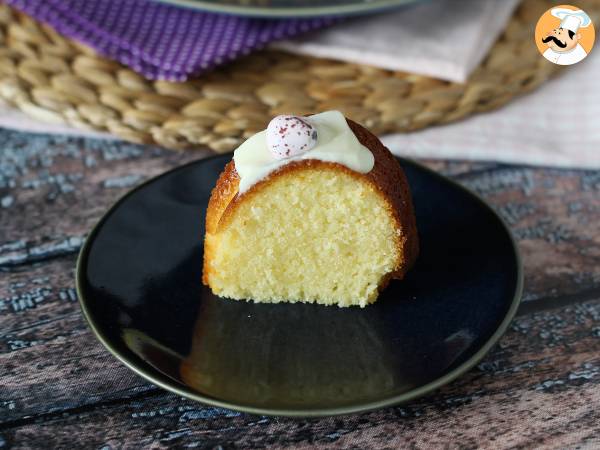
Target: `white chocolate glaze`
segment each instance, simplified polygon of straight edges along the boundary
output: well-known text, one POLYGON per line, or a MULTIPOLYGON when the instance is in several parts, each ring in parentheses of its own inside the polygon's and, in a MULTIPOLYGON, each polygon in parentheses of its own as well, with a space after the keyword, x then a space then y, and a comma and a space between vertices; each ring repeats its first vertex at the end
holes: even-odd
POLYGON ((313 159, 328 162, 338 163, 360 173, 367 173, 371 171, 374 165, 374 157, 370 150, 360 143, 348 125, 344 116, 338 111, 327 111, 302 119, 307 121, 317 129, 318 137, 316 145, 311 149, 299 155, 283 159, 276 159, 271 152, 267 144, 266 129, 252 136, 236 149, 233 157, 236 170, 240 178, 239 193, 243 193, 259 181, 263 179, 276 170, 293 161, 313 159))

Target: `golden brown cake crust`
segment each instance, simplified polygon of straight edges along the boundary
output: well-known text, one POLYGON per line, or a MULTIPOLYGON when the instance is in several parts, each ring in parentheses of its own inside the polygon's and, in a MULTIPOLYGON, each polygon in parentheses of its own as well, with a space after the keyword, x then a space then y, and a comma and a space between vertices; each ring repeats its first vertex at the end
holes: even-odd
MULTIPOLYGON (((349 125, 361 144, 368 148, 374 156, 375 163, 373 169, 366 174, 355 172, 340 164, 315 160, 302 160, 292 162, 282 167, 254 185, 243 194, 238 196, 239 179, 233 160, 227 164, 211 194, 206 214, 206 234, 214 234, 227 224, 238 204, 260 191, 270 184, 274 178, 282 174, 314 167, 332 168, 349 174, 358 179, 367 181, 380 193, 389 207, 389 211, 395 219, 403 233, 396 241, 404 261, 399 261, 398 268, 383 281, 381 288, 385 287, 390 279, 402 279, 407 271, 414 263, 417 257, 419 245, 411 194, 405 175, 397 160, 375 135, 357 123, 347 119, 349 125)), ((210 267, 208 263, 212 258, 213 250, 208 242, 205 242, 204 257, 203 284, 208 285, 208 272, 210 267)))

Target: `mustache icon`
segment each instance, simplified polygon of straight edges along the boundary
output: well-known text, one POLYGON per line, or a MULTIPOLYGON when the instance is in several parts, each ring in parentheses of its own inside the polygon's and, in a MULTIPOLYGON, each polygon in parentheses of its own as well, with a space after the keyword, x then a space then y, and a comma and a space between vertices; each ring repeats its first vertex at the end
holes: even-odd
POLYGON ((544 38, 543 37, 542 42, 545 43, 552 41, 559 47, 561 48, 565 48, 567 44, 562 42, 557 38, 554 36, 548 36, 544 38))

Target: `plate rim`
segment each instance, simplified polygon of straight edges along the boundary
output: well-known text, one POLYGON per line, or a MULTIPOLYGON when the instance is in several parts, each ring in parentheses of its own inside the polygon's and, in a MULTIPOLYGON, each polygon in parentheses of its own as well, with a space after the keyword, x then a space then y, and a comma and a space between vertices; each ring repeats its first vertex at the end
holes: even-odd
POLYGON ((359 3, 335 6, 318 6, 296 7, 289 8, 281 7, 253 6, 247 6, 231 4, 223 4, 202 0, 154 0, 155 2, 202 12, 218 13, 253 18, 276 18, 280 19, 328 17, 341 17, 349 15, 371 12, 376 12, 403 5, 415 2, 419 0, 376 0, 366 1, 359 3))
POLYGON ((166 171, 145 181, 122 195, 101 217, 88 234, 78 256, 75 269, 77 298, 84 317, 94 335, 111 354, 132 371, 151 383, 168 391, 209 406, 224 408, 246 413, 269 416, 304 418, 315 417, 327 417, 365 412, 406 403, 430 393, 455 380, 478 364, 506 332, 516 313, 522 298, 524 279, 522 260, 518 246, 513 234, 506 222, 480 195, 450 178, 411 159, 393 155, 401 164, 413 165, 435 177, 448 183, 474 198, 496 218, 509 238, 515 258, 517 277, 514 294, 508 309, 500 324, 489 339, 468 359, 449 372, 423 385, 400 394, 376 401, 359 403, 331 408, 300 409, 255 407, 216 399, 178 386, 183 386, 174 379, 170 383, 158 378, 153 372, 161 373, 142 360, 146 367, 131 360, 115 348, 108 337, 103 335, 88 308, 88 300, 83 294, 83 269, 91 244, 104 222, 121 203, 139 190, 163 177, 193 165, 206 162, 232 153, 214 155, 189 162, 166 171))

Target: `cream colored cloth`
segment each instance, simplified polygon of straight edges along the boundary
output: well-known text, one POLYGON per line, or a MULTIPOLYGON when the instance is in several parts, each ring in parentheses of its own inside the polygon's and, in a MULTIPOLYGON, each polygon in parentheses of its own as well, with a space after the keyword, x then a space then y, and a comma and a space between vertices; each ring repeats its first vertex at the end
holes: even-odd
POLYGON ((399 70, 457 82, 464 82, 485 56, 508 21, 518 1, 514 0, 431 0, 409 5, 394 11, 388 11, 371 16, 355 18, 326 29, 309 34, 305 37, 273 44, 274 47, 297 53, 371 65, 393 70, 399 70))

